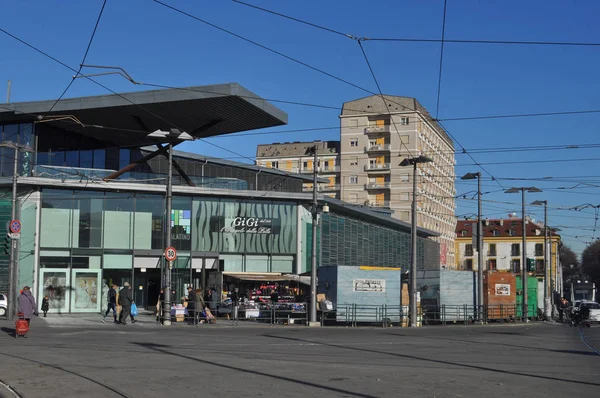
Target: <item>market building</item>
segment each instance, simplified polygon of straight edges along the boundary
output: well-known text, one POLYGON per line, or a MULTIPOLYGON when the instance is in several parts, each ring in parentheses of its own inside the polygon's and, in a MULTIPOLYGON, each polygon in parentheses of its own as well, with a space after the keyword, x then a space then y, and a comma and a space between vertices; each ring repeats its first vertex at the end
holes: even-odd
MULTIPOLYGON (((291 296, 302 296, 310 266, 312 217, 310 210, 312 195, 303 191, 303 185, 313 177, 177 151, 173 151, 174 167, 172 211, 166 218, 165 202, 168 141, 148 135, 157 130, 179 129, 198 139, 210 136, 286 124, 288 115, 236 83, 63 100, 49 113, 53 101, 17 103, 0 107, 0 130, 2 137, 0 216, 7 221, 10 216, 11 188, 16 145, 18 149, 18 217, 22 224, 19 246, 18 286, 31 285, 37 298, 51 293, 51 312, 99 312, 103 307, 107 284, 129 282, 135 290, 135 300, 140 307, 153 308, 162 282, 163 255, 167 230, 179 254, 171 271, 176 298, 183 296, 188 285, 209 287, 225 292, 235 285, 247 289, 247 294, 261 295, 256 286, 264 281, 278 283, 291 296)), ((319 229, 318 264, 363 265, 406 268, 409 264, 410 225, 364 208, 321 196, 320 202, 328 201, 330 212, 320 215, 319 229)), ((424 229, 418 229, 418 268, 438 267, 440 246, 430 239, 437 233, 424 229)), ((7 258, 4 253, 0 267, 6 269, 7 258)))

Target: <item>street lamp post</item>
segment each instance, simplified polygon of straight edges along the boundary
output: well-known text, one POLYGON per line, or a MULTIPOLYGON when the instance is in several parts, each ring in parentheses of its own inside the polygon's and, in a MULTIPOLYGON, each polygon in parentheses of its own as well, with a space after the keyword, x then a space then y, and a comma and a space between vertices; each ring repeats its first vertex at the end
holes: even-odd
MULTIPOLYGON (((168 131, 157 130, 147 135, 151 137, 163 138, 168 140, 168 167, 166 193, 165 241, 166 247, 171 246, 171 226, 172 192, 172 168, 173 160, 172 153, 173 143, 188 140, 193 140, 193 137, 188 134, 177 129, 171 129, 168 131)), ((171 275, 172 261, 168 261, 164 268, 164 291, 163 314, 163 326, 171 326, 171 275)))
POLYGON ((417 327, 417 291, 416 287, 417 259, 417 204, 416 200, 417 196, 417 165, 420 163, 427 163, 433 160, 421 154, 420 156, 411 158, 405 158, 400 164, 400 166, 413 166, 413 186, 411 212, 412 213, 411 228, 411 245, 410 258, 411 262, 410 279, 410 327, 417 327))
POLYGON ((532 201, 531 205, 544 205, 544 273, 544 315, 546 320, 550 320, 552 316, 551 301, 549 292, 550 280, 550 272, 551 264, 549 264, 548 259, 549 248, 548 243, 548 231, 547 208, 548 200, 537 200, 533 202, 532 201))
POLYGON ((522 322, 528 322, 528 303, 527 301, 528 297, 527 286, 528 288, 527 279, 527 259, 526 236, 526 205, 525 196, 526 192, 534 193, 543 191, 535 187, 513 187, 505 191, 505 193, 516 193, 521 192, 522 196, 522 251, 521 267, 522 289, 522 322))
POLYGON ((481 172, 475 173, 468 173, 461 177, 462 180, 470 180, 477 179, 478 183, 478 208, 477 241, 478 261, 477 282, 477 301, 478 311, 477 315, 480 322, 483 322, 484 316, 484 300, 483 277, 483 236, 482 211, 481 172))

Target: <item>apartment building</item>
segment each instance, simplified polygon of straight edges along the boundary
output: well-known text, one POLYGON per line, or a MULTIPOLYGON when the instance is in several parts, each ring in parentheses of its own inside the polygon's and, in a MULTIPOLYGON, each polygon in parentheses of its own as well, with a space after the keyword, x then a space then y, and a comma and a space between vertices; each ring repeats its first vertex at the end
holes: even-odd
MULTIPOLYGON (((522 218, 511 217, 507 219, 487 219, 483 221, 483 250, 482 250, 484 270, 502 271, 520 273, 522 265, 522 218)), ((456 268, 464 270, 477 270, 478 258, 479 253, 474 249, 473 238, 473 233, 477 228, 477 220, 458 220, 456 228, 456 268)), ((544 228, 543 223, 538 223, 530 219, 526 223, 526 257, 530 262, 528 272, 539 277, 545 277, 544 249, 544 228)), ((548 248, 551 281, 556 287, 559 259, 558 253, 561 237, 555 232, 550 229, 548 248)))
MULTIPOLYGON (((319 141, 317 142, 290 142, 267 144, 262 144, 257 146, 256 160, 257 165, 269 168, 274 168, 298 174, 312 174, 315 168, 313 150, 314 146, 317 145, 317 172, 320 177, 329 181, 328 183, 319 183, 318 190, 325 195, 333 198, 340 199, 340 176, 339 155, 340 141, 319 141)), ((313 187, 313 183, 304 183, 303 190, 308 191, 312 191, 313 187)))
POLYGON ((441 126, 433 120, 427 111, 414 97, 387 96, 371 96, 344 103, 340 117, 340 198, 346 202, 393 210, 392 216, 406 222, 410 222, 413 184, 412 167, 399 166, 403 159, 425 155, 433 161, 418 165, 417 188, 417 225, 437 232, 441 235, 435 239, 440 243, 440 267, 455 268, 455 193, 454 149, 452 141, 441 126))

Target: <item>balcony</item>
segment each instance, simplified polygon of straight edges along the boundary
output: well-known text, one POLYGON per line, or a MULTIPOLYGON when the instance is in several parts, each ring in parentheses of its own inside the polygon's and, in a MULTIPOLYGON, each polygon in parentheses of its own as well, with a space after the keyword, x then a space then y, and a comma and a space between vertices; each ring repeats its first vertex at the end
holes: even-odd
POLYGON ((368 205, 370 207, 385 208, 389 208, 390 206, 390 201, 388 200, 381 200, 379 201, 370 201, 368 205))
MULTIPOLYGON (((319 167, 316 172, 320 174, 335 173, 340 171, 340 167, 339 165, 334 165, 336 166, 319 167)), ((299 169, 299 173, 303 174, 307 174, 315 172, 313 167, 307 167, 300 170, 299 169)))
POLYGON ((383 126, 374 126, 366 127, 364 130, 364 134, 370 134, 385 133, 389 133, 390 131, 390 127, 389 125, 385 125, 383 126))
POLYGON ((364 166, 364 170, 367 171, 374 171, 389 170, 391 166, 391 164, 389 163, 380 163, 376 164, 369 164, 364 166))
POLYGON ((375 152, 390 151, 391 147, 391 145, 389 144, 375 144, 377 145, 373 145, 367 146, 364 148, 365 152, 375 152))
POLYGON ((391 188, 391 183, 389 182, 378 182, 380 183, 374 182, 376 183, 369 183, 365 184, 365 189, 387 189, 391 188))
MULTIPOLYGON (((327 184, 319 184, 318 187, 318 192, 332 192, 340 190, 340 185, 338 184, 331 184, 333 185, 327 184)), ((303 192, 312 192, 313 190, 312 186, 303 186, 303 192)))

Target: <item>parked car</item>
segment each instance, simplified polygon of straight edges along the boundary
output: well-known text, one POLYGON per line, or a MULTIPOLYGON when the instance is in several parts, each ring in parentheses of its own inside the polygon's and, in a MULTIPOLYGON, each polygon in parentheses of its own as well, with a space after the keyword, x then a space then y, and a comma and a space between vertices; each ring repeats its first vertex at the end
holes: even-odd
POLYGON ((6 294, 0 293, 0 316, 5 316, 7 311, 7 298, 6 294))

